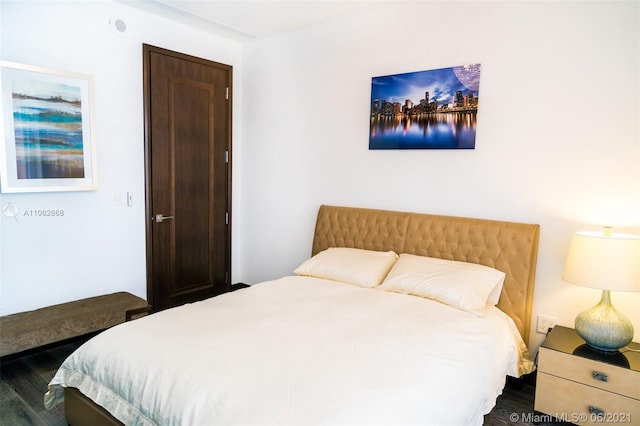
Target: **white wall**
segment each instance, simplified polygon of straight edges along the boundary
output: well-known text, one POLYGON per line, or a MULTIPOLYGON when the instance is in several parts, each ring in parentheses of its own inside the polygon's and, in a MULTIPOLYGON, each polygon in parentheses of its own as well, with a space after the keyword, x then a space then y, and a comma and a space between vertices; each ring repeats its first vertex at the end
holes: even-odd
MULTIPOLYGON (((12 1, 1 0, 0 5, 0 56, 3 60, 93 75, 95 91, 95 116, 98 165, 98 191, 87 192, 22 194, 1 194, 0 207, 14 202, 21 210, 17 221, 0 214, 0 314, 8 314, 85 297, 125 290, 146 298, 143 123, 142 42, 232 65, 237 76, 241 68, 241 46, 237 43, 179 25, 121 4, 109 1, 75 2, 50 1, 46 2, 12 1), (23 217, 25 209, 63 209, 64 218, 23 217), (133 207, 117 207, 114 194, 127 191, 133 194, 133 207), (127 24, 127 31, 120 36, 109 25, 110 18, 123 19, 127 24)), ((234 111, 235 138, 239 133, 239 114, 234 111)), ((234 96, 241 96, 240 79, 235 79, 234 96)))
MULTIPOLYGON (((599 291, 569 285, 559 278, 572 232, 611 224, 626 232, 640 232, 639 39, 639 4, 635 2, 419 2, 248 44, 243 53, 243 156, 238 160, 243 182, 240 242, 242 254, 237 278, 252 283, 288 274, 309 255, 315 216, 320 203, 413 211, 539 223, 541 235, 534 304, 534 320, 539 313, 557 317, 559 324, 572 326, 575 314, 599 301, 599 291), (371 77, 459 65, 482 63, 476 150, 368 151, 368 119, 371 77)), ((613 304, 630 317, 640 340, 640 294, 613 293, 613 304)), ((536 346, 543 336, 532 332, 531 342, 536 346)))

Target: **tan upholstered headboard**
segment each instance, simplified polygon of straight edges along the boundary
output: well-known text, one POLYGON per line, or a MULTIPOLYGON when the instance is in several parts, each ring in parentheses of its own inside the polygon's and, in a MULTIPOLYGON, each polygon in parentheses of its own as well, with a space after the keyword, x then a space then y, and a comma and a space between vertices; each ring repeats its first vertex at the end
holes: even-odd
POLYGON ((524 340, 528 344, 540 225, 447 216, 321 205, 318 213, 312 251, 313 255, 330 247, 349 247, 381 251, 392 250, 399 254, 404 253, 483 264, 505 272, 505 281, 498 307, 513 319, 524 340))

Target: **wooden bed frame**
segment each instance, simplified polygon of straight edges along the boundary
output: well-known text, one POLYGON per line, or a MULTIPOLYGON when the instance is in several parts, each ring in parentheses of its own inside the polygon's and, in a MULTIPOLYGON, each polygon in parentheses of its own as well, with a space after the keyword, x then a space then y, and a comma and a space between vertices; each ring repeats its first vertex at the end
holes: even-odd
MULTIPOLYGON (((536 224, 530 224, 480 219, 380 210, 321 205, 318 213, 312 249, 312 256, 329 247, 349 247, 381 251, 393 250, 397 253, 406 253, 487 265, 503 271, 506 275, 501 297, 497 306, 513 319, 524 340, 528 345, 531 320, 531 312, 540 227, 536 224)), ((123 425, 105 410, 74 388, 65 388, 65 411, 68 425, 123 425)))

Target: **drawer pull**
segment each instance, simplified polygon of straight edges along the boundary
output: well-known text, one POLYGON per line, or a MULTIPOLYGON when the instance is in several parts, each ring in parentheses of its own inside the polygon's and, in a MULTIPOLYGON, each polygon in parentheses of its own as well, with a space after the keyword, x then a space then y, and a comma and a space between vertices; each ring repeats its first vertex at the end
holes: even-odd
POLYGON ((594 371, 592 374, 593 378, 604 382, 608 382, 608 375, 604 373, 602 373, 598 371, 594 371))
POLYGON ((589 413, 597 416, 602 417, 605 415, 605 411, 596 407, 590 405, 589 408, 589 413))

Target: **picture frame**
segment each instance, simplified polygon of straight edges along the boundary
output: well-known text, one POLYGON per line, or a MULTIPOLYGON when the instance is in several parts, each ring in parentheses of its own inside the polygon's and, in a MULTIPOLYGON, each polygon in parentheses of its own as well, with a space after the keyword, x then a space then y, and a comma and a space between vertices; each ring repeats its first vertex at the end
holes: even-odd
POLYGON ((73 191, 97 190, 97 166, 93 95, 93 76, 4 61, 0 61, 0 193, 73 191))
POLYGON ((400 149, 475 149, 476 129, 479 94, 480 74, 480 64, 465 65, 422 71, 382 76, 372 78, 369 146, 369 150, 400 149))

